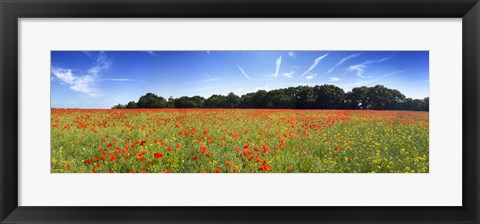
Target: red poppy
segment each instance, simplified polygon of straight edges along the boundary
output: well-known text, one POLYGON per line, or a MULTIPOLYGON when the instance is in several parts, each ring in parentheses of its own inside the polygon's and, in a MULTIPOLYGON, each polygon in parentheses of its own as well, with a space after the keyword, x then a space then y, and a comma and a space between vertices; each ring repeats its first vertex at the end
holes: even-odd
POLYGON ((107 148, 112 148, 113 144, 112 146, 112 143, 109 143, 107 146, 107 148))
POLYGON ((182 148, 181 147, 181 145, 177 144, 176 147, 178 149, 182 148))
POLYGON ((100 163, 98 163, 97 166, 99 168, 103 165, 100 163))
POLYGON ((111 155, 110 157, 110 161, 113 162, 115 162, 117 158, 116 157, 115 155, 111 155))
POLYGON ((85 159, 85 163, 88 165, 92 164, 91 163, 91 160, 87 159, 86 161, 85 159))
POLYGON ((203 132, 206 136, 207 135, 209 131, 207 130, 203 130, 203 132))
POLYGON ((254 146, 254 149, 255 151, 259 151, 259 147, 258 146, 254 146))
POLYGON ((150 165, 151 163, 150 159, 149 161, 148 159, 146 162, 147 165, 150 165))
POLYGON ((160 153, 155 152, 154 155, 154 157, 158 159, 158 158, 162 158, 164 156, 160 153))
POLYGON ((219 167, 218 166, 215 170, 216 173, 220 173, 221 171, 219 167))
POLYGON ((247 142, 244 146, 245 150, 246 149, 250 148, 250 146, 247 142))
POLYGON ((235 173, 238 173, 238 167, 234 167, 233 169, 235 173))
POLYGON ((201 152, 203 154, 206 152, 207 148, 206 146, 200 146, 201 152))
POLYGON ((141 170, 140 173, 146 173, 146 171, 145 170, 141 170))
POLYGON ((340 150, 340 148, 341 147, 337 146, 335 148, 336 151, 340 150))
POLYGON ((95 161, 98 161, 99 159, 96 155, 94 158, 95 161))
POLYGON ((143 157, 139 157, 138 160, 139 162, 143 162, 144 160, 144 158, 143 157))
POLYGON ((68 172, 71 168, 70 164, 66 164, 65 168, 68 172))
POLYGON ((99 152, 103 152, 104 149, 103 148, 99 148, 99 152))
POLYGON ((263 159, 257 156, 257 158, 256 162, 261 163, 265 162, 264 161, 263 159))
POLYGON ((167 152, 170 152, 171 151, 171 147, 169 146, 166 147, 167 152))
POLYGON ((231 166, 232 164, 232 162, 227 161, 225 162, 226 166, 231 166))
POLYGON ((208 156, 206 157, 211 157, 211 153, 210 152, 204 155, 208 156))
POLYGON ((252 152, 251 150, 243 150, 242 153, 244 156, 247 156, 253 153, 252 152))
POLYGON ((266 165, 262 165, 258 170, 259 170, 266 171, 264 172, 270 171, 270 167, 269 164, 264 164, 266 165))
POLYGON ((192 159, 193 160, 195 161, 199 159, 198 158, 197 156, 193 156, 192 159))
POLYGON ((268 147, 264 145, 262 148, 262 150, 264 153, 268 151, 268 147))

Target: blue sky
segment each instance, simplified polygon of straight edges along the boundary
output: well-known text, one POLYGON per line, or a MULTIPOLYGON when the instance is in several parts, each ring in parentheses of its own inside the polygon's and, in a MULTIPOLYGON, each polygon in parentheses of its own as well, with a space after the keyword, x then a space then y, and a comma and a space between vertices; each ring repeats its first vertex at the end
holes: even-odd
POLYGON ((401 91, 404 95, 415 99, 429 96, 429 51, 104 51, 51 51, 51 106, 55 108, 109 108, 119 103, 125 104, 130 101, 138 101, 138 98, 149 91, 165 98, 200 95, 206 98, 214 94, 227 94, 231 92, 241 95, 261 89, 270 90, 292 86, 333 84, 349 92, 353 87, 381 85, 401 91))

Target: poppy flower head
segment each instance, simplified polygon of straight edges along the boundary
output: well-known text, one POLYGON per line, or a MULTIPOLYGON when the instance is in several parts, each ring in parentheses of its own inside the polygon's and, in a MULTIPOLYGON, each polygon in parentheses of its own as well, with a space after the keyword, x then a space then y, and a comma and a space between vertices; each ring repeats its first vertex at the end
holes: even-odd
POLYGON ((200 146, 201 152, 203 154, 206 152, 207 148, 206 146, 200 146))
POLYGON ((252 152, 251 150, 243 150, 242 153, 244 156, 247 156, 253 153, 252 152))
POLYGON ((154 153, 154 157, 158 159, 163 157, 164 156, 160 153, 156 152, 154 153))

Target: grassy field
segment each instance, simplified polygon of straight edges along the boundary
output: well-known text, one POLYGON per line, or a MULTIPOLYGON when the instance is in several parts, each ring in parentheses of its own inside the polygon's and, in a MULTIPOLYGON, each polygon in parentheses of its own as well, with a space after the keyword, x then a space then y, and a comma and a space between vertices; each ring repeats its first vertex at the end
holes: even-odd
POLYGON ((289 110, 193 109, 97 110, 51 109, 51 172, 56 173, 171 173, 300 173, 392 173, 429 172, 429 115, 425 112, 377 111, 289 110))

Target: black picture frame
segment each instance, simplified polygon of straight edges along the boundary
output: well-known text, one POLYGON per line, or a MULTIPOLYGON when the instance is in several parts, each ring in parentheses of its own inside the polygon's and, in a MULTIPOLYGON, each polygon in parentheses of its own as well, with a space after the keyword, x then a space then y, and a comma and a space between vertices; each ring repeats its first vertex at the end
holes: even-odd
POLYGON ((0 0, 0 13, 1 17, 0 32, 1 49, 0 54, 1 82, 0 97, 0 217, 1 223, 480 223, 479 189, 479 120, 480 32, 480 5, 478 0, 256 0, 120 0, 116 1, 102 0, 0 0), (18 18, 76 18, 88 18, 208 17, 219 18, 240 17, 259 18, 327 17, 340 18, 462 18, 463 52, 462 74, 463 158, 462 194, 463 206, 459 207, 32 207, 18 206, 18 92, 18 18))

